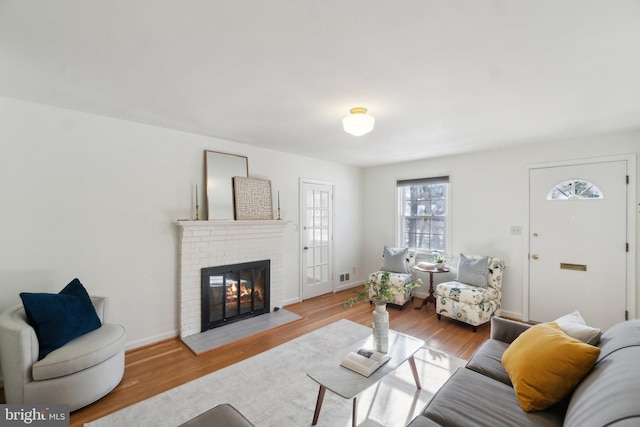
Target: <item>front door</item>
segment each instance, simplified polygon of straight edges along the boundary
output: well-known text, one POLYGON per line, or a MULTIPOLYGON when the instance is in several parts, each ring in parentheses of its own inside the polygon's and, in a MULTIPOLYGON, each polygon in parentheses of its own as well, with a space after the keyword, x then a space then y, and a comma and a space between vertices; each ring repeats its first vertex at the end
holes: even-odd
POLYGON ((332 203, 333 199, 332 190, 333 185, 302 181, 301 186, 302 243, 302 300, 325 294, 333 291, 332 266, 332 247, 333 243, 332 218, 332 203))
POLYGON ((529 281, 529 320, 542 322, 549 321, 578 309, 589 325, 605 329, 625 319, 626 301, 626 262, 627 162, 622 160, 565 166, 536 168, 529 171, 530 192, 529 281))

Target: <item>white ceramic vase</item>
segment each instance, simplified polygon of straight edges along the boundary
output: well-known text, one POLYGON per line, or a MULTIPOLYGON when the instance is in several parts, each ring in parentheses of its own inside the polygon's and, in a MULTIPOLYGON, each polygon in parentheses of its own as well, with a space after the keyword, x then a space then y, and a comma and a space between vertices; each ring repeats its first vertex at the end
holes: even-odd
POLYGON ((386 309, 386 304, 376 304, 373 313, 373 341, 375 350, 383 353, 387 353, 389 341, 389 314, 386 309))

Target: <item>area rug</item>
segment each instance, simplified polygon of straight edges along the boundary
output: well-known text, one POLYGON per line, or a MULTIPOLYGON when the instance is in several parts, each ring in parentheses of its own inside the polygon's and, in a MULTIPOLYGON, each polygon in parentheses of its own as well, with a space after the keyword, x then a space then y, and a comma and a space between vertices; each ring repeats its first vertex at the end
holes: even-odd
MULTIPOLYGON (((331 324, 248 359, 165 392, 85 425, 89 427, 122 426, 152 427, 177 426, 221 403, 230 403, 258 427, 294 427, 311 425, 319 386, 306 375, 306 371, 328 354, 350 350, 349 345, 371 334, 371 328, 346 320, 340 320, 331 324)), ((406 426, 419 412, 458 367, 464 366, 464 361, 423 346, 414 356, 423 389, 417 390, 408 362, 402 365, 375 385, 358 396, 358 426, 406 426)), ((317 425, 334 427, 351 426, 352 402, 327 391, 317 425)))

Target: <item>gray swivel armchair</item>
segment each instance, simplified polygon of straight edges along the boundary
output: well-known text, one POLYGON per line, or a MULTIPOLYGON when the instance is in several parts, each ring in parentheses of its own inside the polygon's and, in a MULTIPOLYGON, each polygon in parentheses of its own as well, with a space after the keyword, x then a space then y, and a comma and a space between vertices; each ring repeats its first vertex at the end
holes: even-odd
POLYGON ((0 314, 0 356, 6 400, 7 404, 38 403, 68 404, 71 411, 81 408, 103 397, 115 388, 123 378, 124 370, 124 347, 126 334, 123 326, 116 324, 106 323, 107 306, 108 298, 91 296, 91 300, 102 325, 97 329, 76 338, 39 360, 39 345, 36 333, 27 321, 25 310, 22 304, 11 307, 0 314))

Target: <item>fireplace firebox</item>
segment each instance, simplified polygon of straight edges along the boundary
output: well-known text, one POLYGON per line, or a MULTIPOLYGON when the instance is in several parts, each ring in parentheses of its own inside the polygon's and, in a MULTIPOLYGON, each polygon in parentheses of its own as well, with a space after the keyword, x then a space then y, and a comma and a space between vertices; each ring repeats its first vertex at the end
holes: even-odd
POLYGON ((205 268, 201 269, 202 309, 201 332, 214 328, 242 319, 270 312, 269 292, 270 284, 270 259, 252 262, 205 268))

